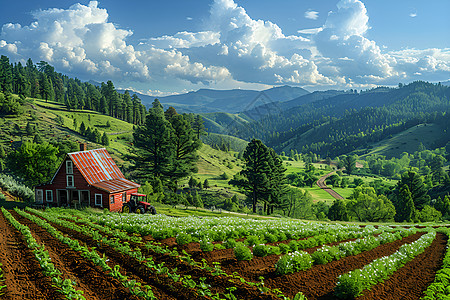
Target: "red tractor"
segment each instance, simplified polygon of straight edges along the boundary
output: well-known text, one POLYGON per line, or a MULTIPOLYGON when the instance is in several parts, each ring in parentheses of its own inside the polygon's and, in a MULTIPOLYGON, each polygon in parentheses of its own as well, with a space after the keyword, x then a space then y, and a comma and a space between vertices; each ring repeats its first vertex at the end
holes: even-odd
POLYGON ((136 213, 143 214, 148 212, 152 214, 156 214, 156 210, 154 206, 153 207, 150 203, 143 201, 147 199, 145 194, 132 193, 130 196, 130 200, 127 202, 123 204, 122 211, 124 213, 131 213, 135 212, 136 213))

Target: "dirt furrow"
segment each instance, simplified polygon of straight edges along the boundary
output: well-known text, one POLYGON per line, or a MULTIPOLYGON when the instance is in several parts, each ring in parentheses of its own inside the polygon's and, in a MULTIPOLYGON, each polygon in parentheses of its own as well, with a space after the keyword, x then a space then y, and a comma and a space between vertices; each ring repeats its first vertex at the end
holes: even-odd
POLYGON ((51 279, 43 274, 40 266, 32 251, 27 246, 22 234, 18 231, 5 219, 4 215, 0 211, 0 262, 2 265, 5 281, 0 284, 7 285, 6 292, 2 299, 40 300, 45 299, 65 299, 65 297, 55 289, 52 285, 51 279))
POLYGON ((308 300, 321 299, 335 299, 333 292, 338 276, 355 269, 360 268, 374 260, 381 257, 390 255, 397 251, 401 245, 415 241, 424 234, 420 232, 406 238, 382 245, 372 250, 361 253, 357 255, 343 258, 337 261, 333 261, 327 264, 314 266, 310 269, 292 274, 279 276, 273 271, 265 281, 265 285, 271 288, 279 288, 285 295, 293 297, 296 293, 301 292, 306 296, 308 300))
POLYGON ((32 234, 35 239, 45 244, 46 250, 48 251, 52 261, 56 268, 62 272, 63 279, 69 278, 77 283, 76 288, 84 292, 83 296, 87 299, 106 299, 112 300, 127 299, 139 299, 131 294, 119 281, 106 274, 97 266, 80 256, 79 253, 73 250, 50 235, 47 231, 28 219, 23 217, 12 211, 12 215, 21 223, 29 227, 32 234))
MULTIPOLYGON (((169 295, 177 299, 204 299, 204 297, 198 295, 196 291, 185 287, 162 274, 156 274, 151 270, 134 259, 120 253, 108 246, 98 242, 87 236, 72 230, 52 223, 59 230, 85 242, 86 244, 95 246, 99 252, 104 252, 109 257, 117 260, 127 271, 136 275, 150 284, 164 290, 169 295)), ((189 264, 167 254, 162 254, 146 249, 141 245, 130 243, 132 247, 140 247, 145 257, 152 257, 156 264, 164 263, 171 273, 174 268, 177 274, 191 276, 191 278, 198 281, 202 277, 206 278, 205 283, 211 285, 210 289, 213 294, 220 293, 228 293, 227 288, 232 287, 238 288, 232 293, 239 299, 276 299, 275 296, 263 294, 255 287, 252 287, 239 281, 231 283, 228 277, 224 276, 214 276, 208 271, 192 267, 189 264)))
POLYGON ((378 299, 391 300, 403 299, 408 300, 417 300, 424 296, 423 293, 434 280, 437 271, 441 268, 443 259, 445 254, 447 240, 447 236, 441 233, 437 233, 435 240, 425 251, 396 272, 386 281, 375 286, 365 292, 363 296, 356 298, 360 300, 378 299))

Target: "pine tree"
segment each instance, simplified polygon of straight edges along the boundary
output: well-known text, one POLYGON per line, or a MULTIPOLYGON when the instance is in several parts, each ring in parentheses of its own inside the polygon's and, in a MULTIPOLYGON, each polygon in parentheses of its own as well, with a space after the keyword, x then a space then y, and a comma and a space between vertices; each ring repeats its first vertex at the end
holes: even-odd
POLYGON ((200 196, 197 192, 196 190, 193 197, 193 206, 195 206, 197 208, 203 208, 204 206, 203 202, 200 196))
POLYGON ((84 122, 83 120, 79 128, 79 131, 82 136, 84 136, 86 131, 86 127, 84 123, 84 122))
POLYGON ((204 184, 203 182, 203 187, 206 189, 210 188, 209 182, 208 179, 205 179, 204 184))
POLYGON ((205 134, 205 130, 204 121, 201 115, 195 115, 194 120, 192 124, 192 128, 197 136, 197 139, 200 139, 200 136, 204 134, 205 134))
POLYGON ((283 196, 288 192, 288 188, 285 175, 286 169, 283 164, 283 160, 276 153, 273 149, 269 148, 270 159, 269 161, 271 170, 268 174, 270 185, 269 194, 268 201, 267 211, 267 215, 273 213, 274 207, 280 206, 282 201, 283 196))
POLYGON ((153 103, 153 107, 149 109, 149 113, 143 126, 137 126, 133 134, 136 153, 136 163, 135 167, 139 175, 143 177, 152 177, 152 175, 158 177, 166 177, 172 169, 172 164, 174 156, 173 145, 171 142, 171 138, 173 129, 169 122, 166 119, 161 105, 157 99, 153 103))
POLYGON ((241 173, 243 177, 242 179, 234 181, 233 184, 243 188, 246 192, 247 196, 252 199, 253 212, 256 213, 256 207, 259 200, 267 199, 267 197, 270 187, 269 174, 271 170, 270 165, 271 156, 267 147, 259 140, 253 139, 247 146, 244 152, 243 157, 245 161, 245 165, 241 173))
POLYGON ((407 185, 414 203, 415 208, 418 210, 422 210, 424 206, 430 204, 430 196, 428 195, 428 191, 426 186, 423 181, 423 177, 413 171, 408 171, 403 173, 400 181, 398 181, 396 188, 396 194, 398 195, 400 190, 405 184, 407 185))
POLYGON ((101 138, 101 144, 105 146, 109 146, 109 143, 110 145, 109 139, 106 133, 107 132, 103 132, 103 134, 101 138))
POLYGON ((393 203, 396 209, 395 221, 400 222, 405 221, 407 222, 411 222, 415 220, 416 216, 416 211, 411 193, 407 185, 405 183, 400 189, 398 195, 393 203))
POLYGON ((196 151, 201 147, 201 143, 197 138, 185 117, 176 113, 176 110, 171 106, 165 113, 165 117, 170 123, 172 128, 171 141, 174 153, 173 157, 172 168, 170 172, 170 177, 176 185, 179 179, 184 178, 197 171, 196 163, 198 159, 196 151))

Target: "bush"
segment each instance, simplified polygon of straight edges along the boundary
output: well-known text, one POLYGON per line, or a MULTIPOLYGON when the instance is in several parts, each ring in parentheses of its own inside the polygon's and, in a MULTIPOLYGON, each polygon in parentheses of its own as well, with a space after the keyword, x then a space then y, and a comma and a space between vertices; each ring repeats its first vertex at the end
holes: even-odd
POLYGON ((263 244, 260 244, 253 247, 253 254, 254 256, 263 257, 267 256, 269 252, 269 250, 267 246, 263 244))
POLYGON ((278 240, 277 236, 273 234, 267 233, 266 232, 265 237, 266 241, 272 243, 277 242, 278 240))
POLYGON ((192 240, 191 234, 181 233, 177 235, 176 239, 176 243, 179 245, 184 245, 190 243, 192 240))
POLYGON ((229 238, 224 244, 225 248, 229 249, 231 248, 235 248, 236 246, 236 240, 229 238))
POLYGON ((200 241, 200 247, 202 251, 207 252, 214 250, 214 245, 210 242, 205 240, 201 240, 203 241, 200 241))
POLYGON ((281 242, 278 246, 281 252, 282 253, 286 253, 290 252, 290 247, 286 244, 282 243, 281 242))
POLYGON ((234 247, 234 252, 235 256, 238 261, 247 260, 251 260, 253 256, 251 250, 247 247, 241 242, 238 242, 236 245, 235 249, 234 247))
POLYGON ((253 246, 259 244, 260 242, 258 237, 256 236, 250 235, 250 237, 249 235, 245 241, 245 244, 249 246, 253 246))
POLYGON ((291 240, 288 245, 290 249, 290 251, 297 251, 299 247, 297 241, 293 240, 291 240))
POLYGON ((312 266, 312 258, 307 252, 303 251, 297 251, 292 253, 285 255, 279 259, 275 266, 276 271, 279 275, 283 275, 292 273, 308 269, 312 266))

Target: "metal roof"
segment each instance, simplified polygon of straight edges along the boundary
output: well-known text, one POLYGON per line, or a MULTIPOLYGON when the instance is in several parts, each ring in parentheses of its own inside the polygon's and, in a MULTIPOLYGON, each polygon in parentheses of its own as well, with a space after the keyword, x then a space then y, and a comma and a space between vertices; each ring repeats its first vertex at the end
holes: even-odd
POLYGON ((111 193, 114 192, 119 192, 124 191, 135 188, 138 188, 140 185, 131 181, 124 179, 111 179, 113 180, 104 181, 97 183, 91 185, 99 189, 104 190, 111 193))
POLYGON ((124 178, 124 176, 117 166, 112 158, 105 148, 69 153, 67 154, 77 167, 89 184, 111 192, 126 190, 126 189, 139 187, 140 185, 124 178))

